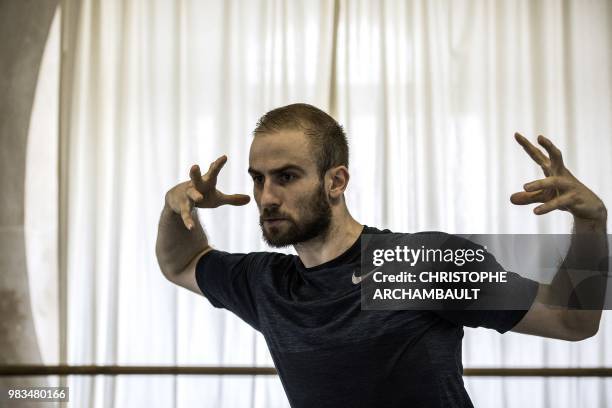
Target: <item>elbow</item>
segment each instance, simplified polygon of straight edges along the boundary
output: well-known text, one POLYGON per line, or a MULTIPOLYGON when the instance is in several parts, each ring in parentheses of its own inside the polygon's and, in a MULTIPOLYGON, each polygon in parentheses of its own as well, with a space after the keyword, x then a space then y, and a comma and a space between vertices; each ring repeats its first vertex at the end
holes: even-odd
POLYGON ((158 261, 159 269, 164 277, 169 281, 176 284, 175 279, 177 273, 171 270, 170 269, 167 265, 163 263, 158 261))
POLYGON ((160 270, 162 274, 168 281, 173 282, 172 276, 174 276, 166 270, 160 265, 160 270))
POLYGON ((172 283, 176 284, 176 280, 174 279, 174 275, 173 275, 166 273, 162 270, 162 274, 166 280, 172 283))
POLYGON ((172 271, 167 268, 160 263, 159 268, 164 278, 168 281, 174 284, 178 284, 177 279, 178 273, 172 271))
POLYGON ((599 327, 598 326, 593 329, 586 330, 586 329, 573 334, 568 340, 574 342, 582 341, 595 336, 598 332, 599 331, 599 327))
POLYGON ((156 257, 159 268, 162 274, 168 281, 173 282, 172 278, 175 274, 170 270, 169 263, 170 262, 166 262, 162 252, 159 249, 159 247, 156 247, 156 257))
POLYGON ((595 336, 599 332, 599 328, 600 318, 594 319, 587 319, 586 321, 582 321, 581 324, 568 327, 567 332, 567 336, 566 340, 574 342, 582 341, 595 336))

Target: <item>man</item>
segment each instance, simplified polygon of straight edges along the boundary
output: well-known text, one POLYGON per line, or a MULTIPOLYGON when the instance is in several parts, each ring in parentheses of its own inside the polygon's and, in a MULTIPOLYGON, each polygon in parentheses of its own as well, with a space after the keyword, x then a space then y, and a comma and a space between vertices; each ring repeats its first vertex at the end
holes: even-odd
MULTIPOLYGON (((267 252, 234 254, 212 249, 195 213, 195 208, 213 208, 223 205, 244 205, 250 201, 247 195, 226 195, 216 189, 217 176, 227 159, 223 156, 216 160, 202 177, 198 166, 191 167, 190 180, 177 185, 167 193, 160 221, 156 252, 162 272, 172 282, 206 297, 216 307, 226 308, 263 333, 291 405, 297 407, 370 407, 374 406, 457 407, 472 406, 462 382, 461 345, 464 326, 493 328, 502 333, 508 330, 573 341, 587 338, 597 333, 601 311, 549 308, 555 287, 512 275, 512 284, 529 300, 530 310, 478 311, 449 313, 411 310, 387 311, 362 311, 360 305, 360 286, 351 280, 360 263, 360 235, 390 232, 362 225, 351 216, 343 196, 349 179, 347 137, 335 120, 321 110, 307 104, 294 104, 270 111, 261 118, 255 130, 250 152, 248 171, 253 180, 253 194, 259 210, 263 238, 272 247, 294 246, 298 256, 267 252)), ((546 178, 525 185, 525 191, 511 195, 513 204, 543 203, 533 210, 539 215, 561 208, 573 213, 576 232, 592 232, 605 237, 607 211, 601 200, 565 168, 559 150, 547 139, 540 136, 538 141, 548 153, 548 157, 518 133, 515 138, 544 171, 546 178)), ((499 266, 491 259, 491 268, 499 266)))

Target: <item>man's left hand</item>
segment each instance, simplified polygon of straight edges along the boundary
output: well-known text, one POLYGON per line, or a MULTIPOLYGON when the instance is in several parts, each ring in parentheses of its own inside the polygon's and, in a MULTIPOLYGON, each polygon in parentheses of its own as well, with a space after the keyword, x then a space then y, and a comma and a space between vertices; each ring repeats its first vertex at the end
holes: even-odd
POLYGON ((605 225, 607 218, 607 210, 601 199, 573 175, 564 165, 561 151, 548 139, 540 135, 536 141, 547 151, 548 157, 537 147, 519 133, 515 133, 516 140, 536 163, 542 168, 545 178, 533 181, 524 185, 524 191, 515 193, 510 197, 512 204, 523 205, 534 203, 543 203, 534 209, 534 214, 541 215, 557 209, 570 212, 576 220, 605 225))

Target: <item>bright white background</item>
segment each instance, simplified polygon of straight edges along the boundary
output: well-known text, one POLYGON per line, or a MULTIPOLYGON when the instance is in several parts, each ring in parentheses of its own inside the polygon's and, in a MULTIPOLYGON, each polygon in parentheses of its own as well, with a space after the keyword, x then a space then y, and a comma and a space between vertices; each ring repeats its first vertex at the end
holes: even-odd
MULTIPOLYGON (((345 126, 351 144, 351 183, 346 198, 353 215, 364 224, 407 232, 430 229, 459 233, 569 233, 572 219, 562 212, 537 218, 527 207, 512 207, 508 197, 526 182, 540 177, 540 172, 511 137, 517 130, 533 140, 539 133, 549 136, 563 151, 567 166, 610 205, 612 166, 612 6, 608 0, 406 1, 149 1, 90 0, 63 2, 63 21, 54 22, 42 66, 30 132, 26 199, 28 260, 35 322, 45 363, 163 365, 272 365, 262 336, 228 312, 213 309, 205 299, 174 287, 161 276, 154 254, 157 223, 166 190, 187 177, 191 163, 205 165, 223 153, 230 158, 218 181, 224 192, 251 192, 251 182, 246 172, 250 134, 258 117, 271 108, 294 102, 309 102, 329 112, 345 126)), ((152 377, 70 378, 72 406, 161 407, 279 407, 288 405, 278 378, 152 377)), ((553 367, 612 366, 612 324, 606 313, 598 336, 583 342, 571 343, 468 328, 463 347, 465 367, 553 367)), ((611 380, 591 379, 465 379, 476 407, 612 407, 611 380)), ((200 213, 213 245, 229 251, 263 250, 254 203, 242 208, 222 208, 200 213)))

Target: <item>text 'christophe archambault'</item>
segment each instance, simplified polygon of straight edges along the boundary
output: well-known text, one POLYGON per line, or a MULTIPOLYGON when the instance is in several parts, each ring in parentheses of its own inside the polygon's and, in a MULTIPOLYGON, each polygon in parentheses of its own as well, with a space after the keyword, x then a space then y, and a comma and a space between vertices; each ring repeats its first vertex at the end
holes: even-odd
MULTIPOLYGON (((372 265, 377 268, 371 272, 374 283, 428 284, 447 283, 468 284, 501 283, 507 282, 507 271, 421 271, 417 272, 403 271, 391 274, 387 274, 377 269, 385 264, 394 263, 414 267, 419 264, 428 264, 443 263, 447 265, 451 264, 460 268, 467 264, 471 265, 483 263, 486 259, 486 247, 474 249, 452 249, 426 248, 424 245, 418 248, 397 245, 394 249, 377 249, 373 250, 372 265)), ((478 299, 481 288, 443 288, 430 287, 404 288, 378 288, 374 291, 373 300, 407 299, 440 300, 473 300, 478 299)))

